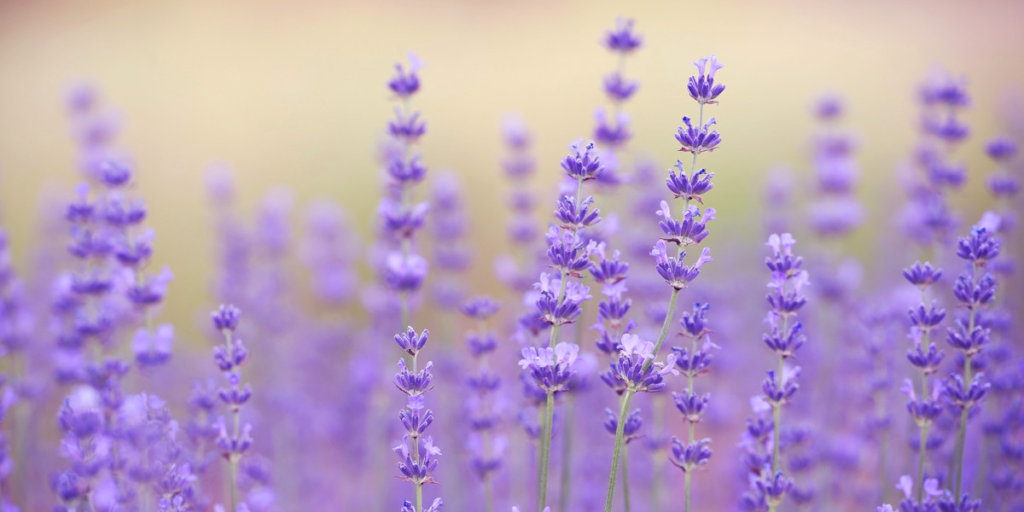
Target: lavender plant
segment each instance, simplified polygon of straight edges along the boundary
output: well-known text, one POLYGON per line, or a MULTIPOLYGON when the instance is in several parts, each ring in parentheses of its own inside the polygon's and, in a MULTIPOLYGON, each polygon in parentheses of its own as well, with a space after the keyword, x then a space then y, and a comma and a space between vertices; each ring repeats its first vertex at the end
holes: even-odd
POLYGON ((762 386, 762 393, 751 401, 756 413, 771 411, 770 430, 756 429, 761 432, 770 432, 770 453, 766 454, 761 467, 753 468, 751 492, 743 499, 749 509, 776 511, 793 484, 783 471, 781 456, 784 434, 782 427, 782 408, 792 400, 799 387, 796 379, 800 373, 800 368, 787 363, 805 342, 802 324, 797 319, 797 313, 807 303, 803 293, 809 282, 808 272, 803 269, 803 259, 792 252, 795 240, 789 233, 770 235, 767 245, 773 253, 765 261, 772 276, 767 297, 770 308, 766 320, 769 330, 763 336, 764 343, 778 359, 778 369, 768 371, 762 386))
MULTIPOLYGON (((983 226, 975 226, 968 237, 960 239, 957 244, 957 255, 965 264, 965 271, 958 278, 953 289, 955 297, 967 312, 965 317, 957 318, 953 327, 947 328, 947 343, 962 355, 962 370, 954 372, 943 382, 943 395, 950 408, 958 417, 951 473, 951 486, 952 496, 947 498, 947 503, 964 511, 968 498, 967 493, 963 492, 963 475, 967 425, 972 410, 981 404, 989 387, 982 374, 972 364, 988 343, 990 330, 978 322, 980 312, 993 301, 996 291, 996 280, 985 268, 987 263, 998 256, 1001 243, 983 226)), ((979 505, 969 505, 975 509, 979 505)))
POLYGON ((928 461, 927 454, 930 448, 935 448, 938 440, 930 437, 931 426, 942 410, 939 398, 940 388, 934 383, 929 386, 929 381, 940 368, 944 355, 931 339, 931 333, 941 325, 947 313, 933 300, 930 306, 927 305, 929 288, 941 279, 942 271, 927 263, 922 264, 918 262, 903 271, 905 279, 920 290, 921 300, 918 306, 907 311, 912 326, 910 336, 914 344, 907 352, 907 358, 918 374, 920 384, 916 385, 908 378, 904 383, 903 389, 908 395, 907 409, 918 428, 919 432, 916 443, 911 445, 917 450, 917 475, 913 483, 915 506, 919 507, 923 506, 924 494, 925 470, 928 461), (919 390, 919 396, 915 390, 919 390))
POLYGON ((567 176, 576 183, 574 196, 562 195, 556 203, 555 218, 559 224, 551 226, 546 235, 548 259, 551 267, 559 272, 557 276, 543 273, 535 286, 539 292, 536 307, 543 322, 551 326, 547 346, 523 348, 519 365, 532 380, 534 385, 545 393, 545 403, 538 449, 538 511, 546 506, 549 462, 556 393, 567 391, 575 371, 574 366, 579 354, 579 346, 571 342, 558 341, 561 326, 575 322, 581 313, 581 305, 590 298, 589 289, 579 281, 582 272, 591 266, 590 257, 596 246, 595 242, 586 243, 581 230, 600 222, 599 211, 591 208, 593 197, 582 198, 583 184, 598 177, 602 171, 601 163, 594 151, 593 142, 583 146, 581 140, 570 145, 570 154, 563 159, 561 165, 567 176))

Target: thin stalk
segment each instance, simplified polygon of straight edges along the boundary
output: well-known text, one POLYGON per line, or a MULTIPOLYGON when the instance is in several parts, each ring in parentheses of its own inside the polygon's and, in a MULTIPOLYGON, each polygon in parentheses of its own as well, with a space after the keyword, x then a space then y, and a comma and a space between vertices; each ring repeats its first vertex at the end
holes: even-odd
MULTIPOLYGON (((924 476, 924 471, 926 463, 927 451, 927 444, 929 425, 924 423, 920 428, 917 478, 915 488, 917 505, 921 506, 924 496, 923 490, 924 476)), ((922 372, 921 378, 922 382, 922 400, 927 400, 928 394, 928 375, 922 372)), ((925 330, 922 335, 922 345, 927 347, 930 330, 925 330)))
MULTIPOLYGON (((955 470, 954 491, 954 499, 959 499, 961 495, 962 483, 963 462, 969 409, 967 406, 961 412, 955 443, 953 463, 955 470)), ((964 364, 964 386, 969 387, 971 383, 973 376, 972 362, 973 354, 966 354, 964 364)), ((972 304, 970 308, 969 324, 967 332, 969 333, 973 331, 976 321, 976 305, 972 304)), ((975 281, 977 268, 977 264, 973 264, 971 270, 971 278, 972 286, 975 281)))
MULTIPOLYGON (((780 470, 780 462, 781 414, 781 404, 773 404, 773 441, 772 464, 772 479, 780 470)), ((777 387, 781 390, 784 384, 783 375, 785 367, 785 358, 780 357, 777 379, 777 387)), ((788 315, 783 315, 782 333, 785 337, 788 331, 788 315)), ((773 500, 769 505, 769 512, 775 512, 777 505, 773 500)))
POLYGON ((575 400, 573 395, 569 394, 566 400, 565 406, 563 435, 561 477, 559 501, 559 510, 566 512, 568 511, 571 499, 572 467, 572 444, 573 436, 571 435, 574 421, 574 410, 575 400))
POLYGON ((542 429, 540 443, 540 458, 538 472, 538 505, 537 510, 540 512, 546 507, 548 475, 552 432, 554 401, 554 391, 548 391, 546 395, 546 403, 544 417, 542 423, 542 429))
MULTIPOLYGON (((421 512, 423 500, 422 482, 414 482, 415 490, 416 510, 421 512)), ((413 437, 413 449, 412 453, 414 462, 419 463, 419 435, 413 437)), ((412 357, 412 366, 414 374, 418 372, 418 351, 412 357)))
MULTIPOLYGON (((656 512, 661 509, 661 494, 663 482, 664 465, 657 454, 663 447, 658 447, 652 458, 653 472, 651 490, 651 510, 656 512)), ((662 430, 664 419, 663 409, 659 401, 660 395, 653 395, 654 403, 654 432, 659 434, 662 430)))
POLYGON ((628 444, 624 444, 622 448, 622 486, 624 502, 625 512, 630 512, 631 508, 631 503, 629 482, 628 469, 628 444))
POLYGON ((493 483, 489 477, 486 477, 484 481, 484 496, 485 494, 484 512, 494 512, 494 502, 493 483))
POLYGON ((632 390, 627 389, 620 400, 620 408, 617 425, 613 453, 612 461, 604 508, 604 512, 611 512, 614 497, 615 487, 618 472, 619 460, 624 444, 624 427, 629 406, 633 394, 632 390))
MULTIPOLYGON (((684 477, 685 496, 684 511, 689 512, 691 509, 691 471, 686 471, 684 477)), ((687 375, 688 381, 687 391, 690 396, 695 395, 695 376, 692 370, 687 375)), ((695 440, 695 425, 691 420, 688 424, 688 444, 692 445, 695 440)), ((697 337, 691 338, 690 357, 692 358, 697 349, 697 337)))
MULTIPOLYGON (((538 512, 542 511, 546 503, 547 487, 551 441, 552 425, 554 410, 554 395, 552 391, 548 391, 544 414, 542 420, 542 431, 539 446, 540 461, 538 467, 538 512)), ((564 302, 569 274, 561 270, 560 275, 560 288, 557 303, 559 306, 564 302)), ((556 323, 551 326, 548 346, 553 349, 556 344, 560 328, 560 324, 556 323)), ((574 202, 578 208, 581 199, 583 182, 582 178, 577 178, 577 183, 574 202)), ((578 232, 574 232, 574 237, 578 236, 578 232)))

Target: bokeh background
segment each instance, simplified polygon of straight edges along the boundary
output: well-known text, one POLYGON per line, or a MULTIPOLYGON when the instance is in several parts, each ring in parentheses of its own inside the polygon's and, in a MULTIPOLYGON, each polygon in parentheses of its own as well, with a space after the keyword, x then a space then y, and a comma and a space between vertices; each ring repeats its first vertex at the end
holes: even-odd
MULTIPOLYGON (((1002 130, 1022 103, 1014 93, 1024 85, 1024 48, 1017 39, 1024 3, 1009 1, 976 4, 953 1, 751 2, 432 2, 101 1, 0 1, 0 212, 11 235, 18 265, 23 265, 36 236, 41 198, 68 192, 78 179, 63 101, 68 85, 84 80, 95 84, 123 119, 121 143, 137 161, 139 189, 151 208, 150 223, 158 234, 156 263, 170 265, 176 275, 164 314, 189 334, 197 305, 208 302, 207 285, 212 268, 213 234, 203 176, 208 166, 219 161, 235 169, 241 207, 252 208, 274 185, 287 185, 298 205, 323 196, 343 203, 364 236, 370 236, 380 177, 374 154, 392 107, 384 85, 393 63, 414 50, 426 63, 418 106, 429 121, 430 135, 423 148, 428 165, 450 168, 465 182, 481 279, 489 279, 489 254, 500 252, 504 239, 495 204, 501 193, 499 121, 504 114, 518 111, 535 134, 541 184, 553 185, 559 177, 557 164, 568 142, 590 133, 594 108, 604 103, 599 80, 616 62, 597 42, 618 15, 635 17, 646 45, 628 64, 628 73, 642 82, 642 90, 628 106, 634 125, 634 152, 645 152, 666 167, 678 157, 672 134, 689 102, 683 87, 695 57, 715 53, 726 65, 721 78, 728 86, 728 100, 714 109, 727 144, 704 161, 718 173, 714 202, 721 212, 717 229, 731 237, 760 237, 756 216, 767 168, 786 163, 807 177, 807 138, 813 123, 807 107, 822 92, 840 92, 849 102, 847 126, 861 135, 863 179, 859 194, 869 209, 869 225, 854 237, 853 247, 861 251, 875 224, 886 222, 900 196, 893 184, 895 168, 908 156, 917 126, 916 85, 936 66, 967 76, 974 103, 965 116, 973 134, 963 153, 976 177, 988 170, 979 150, 986 137, 1002 130)), ((958 200, 966 204, 980 196, 981 179, 973 179, 958 200)))

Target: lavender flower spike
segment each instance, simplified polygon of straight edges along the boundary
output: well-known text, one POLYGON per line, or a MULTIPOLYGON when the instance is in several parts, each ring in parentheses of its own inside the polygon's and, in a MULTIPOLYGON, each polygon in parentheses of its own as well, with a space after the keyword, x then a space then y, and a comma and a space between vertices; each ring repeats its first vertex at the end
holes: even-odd
MULTIPOLYGON (((989 340, 990 329, 979 321, 980 316, 995 298, 996 279, 986 269, 987 264, 999 255, 1000 243, 987 228, 980 224, 971 228, 969 236, 959 239, 957 245, 957 256, 965 262, 965 271, 958 278, 953 288, 955 296, 967 313, 966 318, 958 318, 953 327, 947 328, 947 343, 963 355, 962 374, 955 372, 944 383, 944 393, 947 403, 959 416, 952 462, 952 496, 946 499, 951 510, 964 510, 971 503, 962 489, 967 424, 974 409, 981 403, 990 386, 980 373, 975 374, 974 362, 989 340)), ((940 508, 947 508, 941 502, 940 508)))
MULTIPOLYGON (((434 421, 433 412, 425 408, 424 396, 432 387, 432 362, 428 362, 421 370, 418 365, 419 356, 429 337, 429 332, 425 330, 418 334, 410 325, 406 331, 395 335, 396 344, 410 357, 411 365, 407 365, 404 359, 398 361, 398 370, 394 379, 395 386, 408 397, 406 404, 399 414, 399 419, 405 431, 400 442, 392 448, 399 460, 398 467, 401 478, 413 483, 415 491, 415 509, 409 501, 404 502, 402 510, 423 511, 423 485, 434 481, 432 475, 438 464, 438 457, 442 452, 425 433, 434 421)), ((437 498, 427 510, 440 510, 442 502, 437 498)))
POLYGON ((211 322, 224 338, 224 344, 214 348, 213 353, 215 362, 227 381, 227 386, 220 389, 218 395, 221 401, 231 412, 232 418, 230 428, 221 417, 217 426, 219 434, 216 443, 224 459, 228 461, 230 473, 230 510, 237 510, 241 505, 238 498, 239 484, 239 464, 243 455, 250 447, 253 441, 250 424, 242 427, 240 413, 242 406, 250 400, 252 394, 251 387, 247 384, 242 388, 241 381, 241 368, 248 358, 248 353, 241 341, 235 334, 239 325, 240 311, 232 305, 221 305, 217 310, 211 313, 211 322))

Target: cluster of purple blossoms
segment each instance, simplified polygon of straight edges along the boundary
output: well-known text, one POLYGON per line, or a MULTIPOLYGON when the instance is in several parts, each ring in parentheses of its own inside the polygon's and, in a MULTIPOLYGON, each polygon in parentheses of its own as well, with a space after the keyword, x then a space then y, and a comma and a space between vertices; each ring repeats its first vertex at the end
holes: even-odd
POLYGON ((796 240, 788 233, 770 235, 767 245, 773 253, 766 259, 766 265, 772 274, 767 299, 770 309, 765 321, 769 328, 763 337, 764 344, 778 357, 779 365, 777 370, 769 370, 761 388, 762 393, 751 400, 756 415, 771 412, 771 420, 767 421, 759 417, 748 425, 746 440, 762 440, 770 444, 770 449, 759 450, 758 446, 747 443, 751 488, 742 501, 747 510, 776 510, 793 486, 792 480, 785 475, 782 468, 781 452, 784 436, 781 419, 783 406, 791 402, 799 387, 797 380, 801 369, 788 363, 805 341, 802 324, 797 320, 797 313, 806 303, 804 288, 809 284, 808 273, 803 268, 803 259, 792 252, 796 240), (770 425, 766 431, 760 428, 752 429, 752 425, 770 425), (752 430, 758 430, 754 436, 752 430))
POLYGON ((557 274, 542 273, 534 286, 536 291, 534 302, 539 320, 550 327, 549 336, 546 346, 528 346, 523 348, 519 364, 527 378, 527 390, 541 390, 545 396, 539 443, 540 459, 538 466, 538 509, 542 509, 546 503, 547 487, 547 474, 550 452, 555 394, 570 390, 575 374, 575 365, 579 352, 579 346, 571 342, 560 341, 559 332, 562 326, 577 321, 583 303, 591 298, 588 287, 582 284, 582 272, 592 267, 591 257, 599 244, 593 240, 588 240, 584 232, 600 221, 599 211, 592 209, 593 198, 582 196, 584 183, 597 179, 604 169, 591 141, 585 147, 580 140, 570 145, 570 152, 560 164, 568 179, 575 184, 575 195, 559 197, 554 215, 557 224, 552 224, 546 236, 548 264, 557 274))
POLYGON ((394 339, 397 344, 408 357, 411 362, 408 366, 405 359, 400 359, 398 363, 399 370, 394 377, 395 386, 407 397, 406 404, 399 414, 401 424, 405 430, 401 440, 393 449, 399 458, 398 468, 402 478, 412 483, 415 489, 415 505, 408 501, 403 502, 403 511, 416 512, 438 512, 444 504, 440 498, 435 499, 430 507, 423 509, 423 485, 434 481, 432 475, 438 464, 438 457, 441 453, 441 449, 434 445, 432 437, 423 435, 433 422, 434 416, 431 410, 425 408, 424 396, 432 387, 432 374, 433 362, 428 362, 421 370, 418 365, 419 355, 429 338, 429 332, 425 330, 418 333, 410 326, 406 331, 395 335, 394 339))
POLYGON ((497 333, 487 328, 487 321, 498 312, 500 305, 488 297, 478 297, 466 301, 461 308, 463 313, 468 319, 477 323, 478 327, 466 333, 466 342, 470 352, 476 363, 476 369, 466 380, 470 393, 467 405, 471 433, 466 444, 471 455, 470 466, 484 486, 485 505, 484 510, 490 512, 494 510, 493 473, 500 469, 508 444, 507 438, 498 431, 502 420, 502 402, 498 393, 502 379, 489 363, 490 357, 498 347, 497 333))
POLYGON ((672 455, 671 462, 685 472, 688 481, 693 471, 707 464, 711 456, 710 438, 697 440, 695 434, 696 425, 701 422, 710 399, 710 393, 697 394, 695 386, 695 378, 709 373, 712 360, 710 350, 717 347, 710 339, 711 330, 707 325, 706 314, 710 305, 703 303, 695 303, 691 311, 684 313, 680 324, 682 328, 681 335, 690 342, 689 347, 673 347, 675 362, 679 372, 687 378, 687 389, 682 393, 673 393, 674 402, 688 428, 688 436, 685 442, 675 437, 672 438, 672 455))
MULTIPOLYGON (((148 211, 143 200, 128 193, 134 184, 134 173, 126 158, 111 148, 115 131, 106 116, 97 112, 95 92, 87 88, 76 88, 69 103, 73 124, 83 129, 78 140, 83 174, 89 180, 76 187, 77 198, 68 205, 64 216, 71 226, 68 250, 77 268, 56 278, 51 312, 57 339, 54 364, 58 383, 74 385, 61 411, 60 426, 64 436, 62 453, 70 462, 70 469, 54 476, 51 483, 60 500, 59 510, 73 509, 85 501, 99 508, 144 506, 156 491, 153 484, 174 471, 187 481, 191 474, 187 467, 172 468, 182 460, 176 455, 158 456, 149 452, 164 444, 175 451, 179 445, 173 440, 173 426, 160 399, 143 395, 126 396, 122 385, 132 366, 118 357, 120 336, 139 323, 131 339, 136 364, 142 369, 164 364, 170 359, 174 328, 167 324, 153 327, 153 311, 162 303, 171 275, 166 269, 154 276, 146 272, 153 251, 152 232, 141 227, 148 211)), ((174 502, 183 507, 192 502, 190 484, 180 486, 181 497, 174 502)))
MULTIPOLYGON (((701 153, 713 151, 722 142, 719 133, 711 128, 716 120, 703 121, 705 104, 714 104, 724 89, 724 85, 714 83, 714 75, 722 67, 714 56, 694 62, 698 74, 690 78, 688 89, 691 97, 699 106, 698 127, 694 127, 688 115, 683 117, 684 127, 677 128, 676 139, 682 146, 681 150, 692 153, 692 161, 688 173, 680 160, 676 164, 679 174, 669 169, 666 184, 676 199, 684 200, 682 220, 676 220, 667 201, 661 201, 658 214, 661 218, 659 225, 663 235, 650 252, 654 258, 656 271, 672 289, 668 307, 658 339, 649 346, 638 344, 632 334, 623 335, 618 362, 612 364, 611 374, 614 378, 605 380, 621 393, 618 423, 604 510, 610 512, 614 497, 620 454, 624 447, 624 431, 629 405, 634 393, 641 391, 658 391, 662 386, 662 375, 667 372, 676 373, 677 353, 670 354, 664 363, 656 363, 674 317, 679 292, 698 276, 703 265, 711 260, 710 249, 705 246, 691 266, 684 263, 686 246, 701 244, 708 235, 707 223, 715 218, 714 208, 703 210, 692 202, 703 205, 702 195, 713 188, 711 181, 713 174, 696 167, 698 157, 701 153), (669 243, 677 245, 675 256, 669 254, 669 243), (630 349, 625 346, 627 335, 632 342, 630 349)), ((674 463, 683 460, 686 486, 685 493, 686 510, 689 510, 691 473, 696 466, 687 462, 702 459, 699 465, 703 465, 710 456, 706 441, 696 442, 691 428, 688 445, 676 441, 673 451, 674 463)), ((688 394, 694 394, 693 382, 690 378, 688 394)))
POLYGON ((940 391, 938 384, 928 382, 940 368, 944 355, 937 347, 932 338, 932 332, 939 328, 946 316, 946 312, 933 300, 929 306, 927 302, 930 288, 942 278, 942 271, 928 263, 923 264, 919 262, 902 271, 904 278, 912 285, 920 289, 921 301, 917 307, 909 309, 908 316, 912 325, 910 335, 913 345, 907 352, 907 358, 919 375, 920 384, 916 386, 910 378, 904 382, 903 390, 908 396, 907 409, 919 430, 919 436, 911 442, 911 446, 918 454, 916 480, 912 480, 916 489, 915 501, 918 507, 922 505, 928 451, 936 449, 942 442, 942 438, 932 431, 932 426, 942 411, 939 395, 940 391))
POLYGON ((961 360, 960 371, 955 371, 943 383, 943 397, 954 414, 959 417, 955 441, 950 489, 953 494, 946 499, 956 503, 967 500, 967 494, 962 489, 967 425, 973 411, 980 406, 990 386, 981 372, 977 372, 974 364, 988 343, 991 329, 981 320, 985 309, 995 300, 996 280, 987 269, 989 263, 1000 254, 1000 242, 987 227, 979 225, 972 228, 969 236, 958 240, 956 254, 964 263, 966 268, 954 284, 953 292, 965 313, 956 318, 953 326, 947 328, 946 342, 958 352, 961 360))
POLYGON ((241 313, 237 308, 231 305, 221 305, 217 310, 211 313, 211 320, 214 328, 223 338, 223 345, 216 346, 213 350, 214 361, 224 376, 227 385, 218 390, 217 396, 224 407, 230 411, 230 427, 222 416, 216 423, 217 432, 216 445, 222 456, 229 464, 230 506, 229 510, 237 510, 241 506, 249 507, 239 497, 239 465, 243 455, 248 451, 253 442, 251 435, 251 425, 241 423, 241 409, 253 397, 250 384, 242 385, 241 369, 248 359, 248 353, 241 339, 236 336, 241 313))

